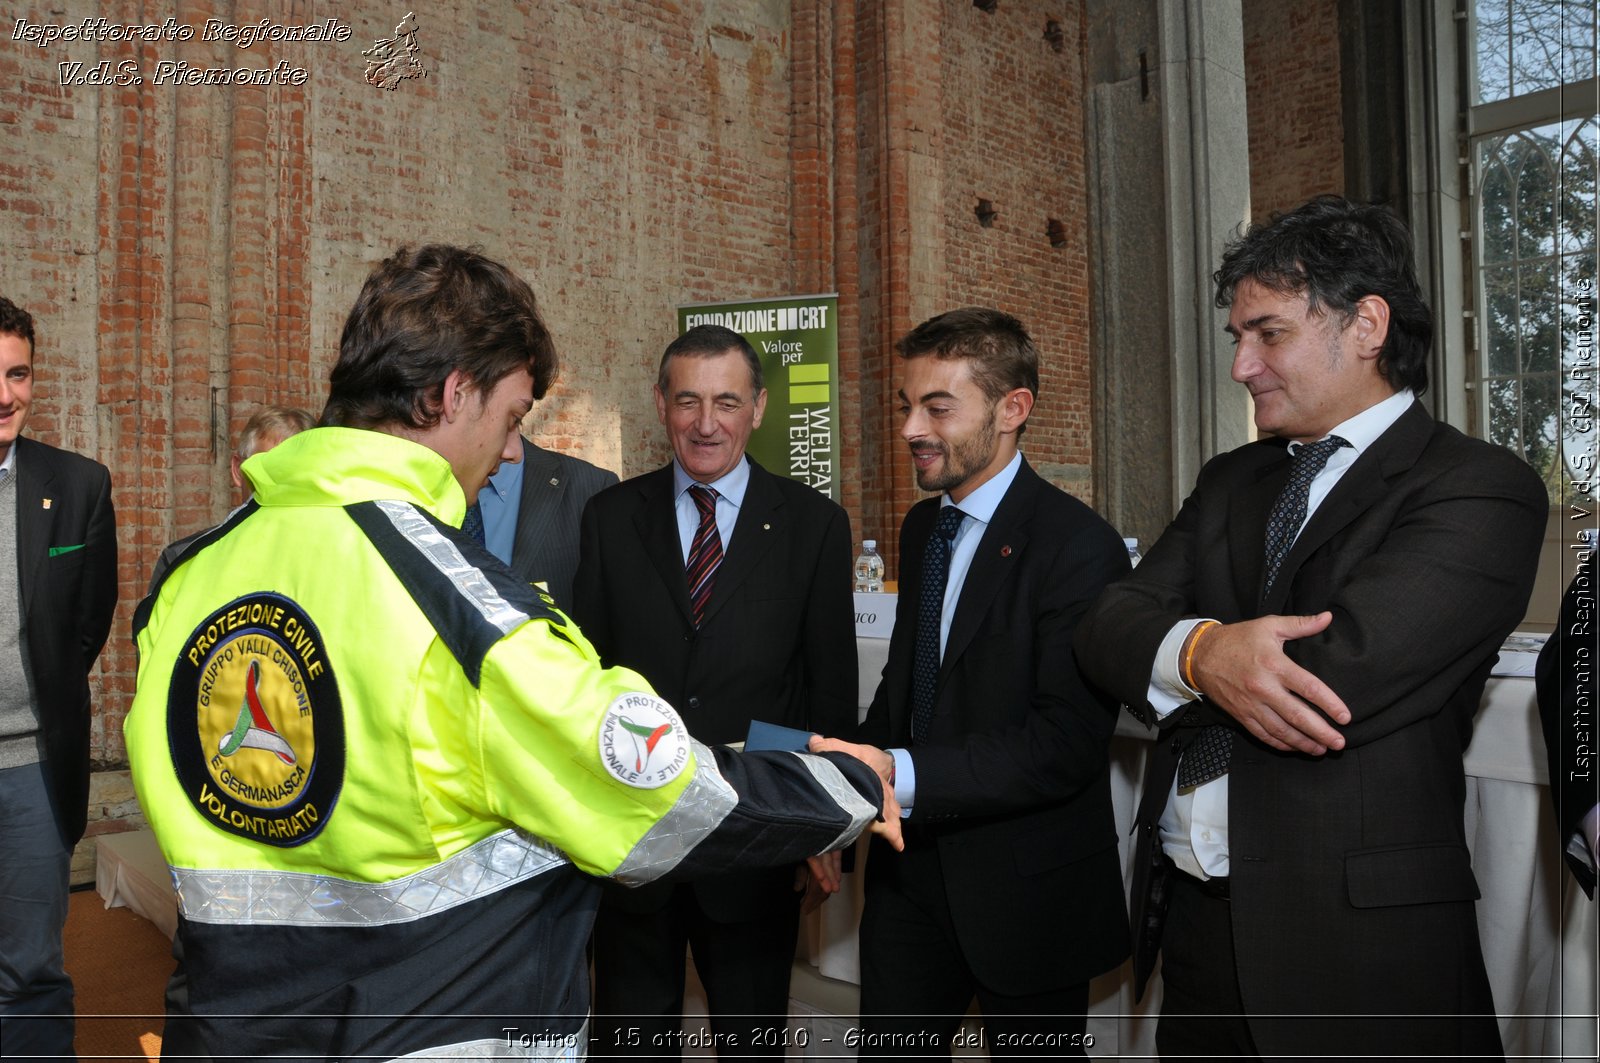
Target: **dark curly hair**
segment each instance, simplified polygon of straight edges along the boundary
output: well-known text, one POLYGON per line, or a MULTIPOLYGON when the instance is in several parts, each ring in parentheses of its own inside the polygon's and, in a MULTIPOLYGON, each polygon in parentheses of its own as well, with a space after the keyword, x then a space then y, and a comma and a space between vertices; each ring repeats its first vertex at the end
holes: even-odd
POLYGON ((1423 395, 1428 385, 1427 361, 1433 332, 1432 313, 1423 298, 1413 264, 1413 243, 1408 229, 1388 208, 1375 204, 1357 204, 1336 195, 1321 195, 1286 213, 1273 214, 1267 221, 1251 225, 1226 246, 1220 267, 1213 276, 1218 308, 1230 307, 1238 284, 1248 278, 1283 296, 1304 294, 1311 313, 1338 312, 1348 321, 1360 299, 1373 294, 1386 300, 1390 313, 1389 331, 1377 365, 1390 386, 1423 395))
POLYGON ((480 394, 487 395, 502 378, 523 367, 533 376, 533 398, 542 399, 556 374, 557 358, 552 339, 540 316, 531 287, 507 268, 472 249, 430 244, 414 250, 402 248, 376 268, 367 279, 343 329, 338 360, 330 373, 330 394, 321 418, 322 425, 371 428, 389 424, 424 430, 439 422, 445 379, 457 368, 480 394))
POLYGON ((0 335, 11 335, 28 341, 30 356, 35 345, 34 324, 32 315, 4 296, 0 296, 0 335))
MULTIPOLYGON (((895 348, 903 358, 912 359, 930 355, 939 360, 964 359, 970 362, 970 376, 988 401, 995 402, 1015 388, 1025 388, 1037 399, 1039 387, 1038 355, 1030 336, 1018 318, 999 310, 982 307, 966 307, 941 314, 922 323, 896 342, 895 348)), ((1027 430, 1024 423, 1018 430, 1019 436, 1027 430)))

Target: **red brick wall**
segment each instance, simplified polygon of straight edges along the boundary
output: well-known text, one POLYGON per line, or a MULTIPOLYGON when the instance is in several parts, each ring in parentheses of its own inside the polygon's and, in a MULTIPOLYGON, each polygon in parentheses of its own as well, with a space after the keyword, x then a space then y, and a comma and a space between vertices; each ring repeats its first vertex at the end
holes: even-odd
POLYGON ((1294 207, 1314 194, 1344 191, 1344 157, 1337 0, 1243 0, 1244 49, 1250 158, 1252 215, 1257 218, 1294 207))
POLYGON ((1084 136, 1082 15, 1077 5, 1001 3, 989 14, 970 4, 952 5, 944 36, 943 142, 945 163, 944 234, 946 264, 943 297, 947 305, 991 305, 1018 316, 1029 330, 1041 355, 1040 397, 1023 440, 1028 459, 1065 486, 1085 495, 1091 455, 1090 361, 1087 206, 1084 136), (998 213, 989 228, 981 227, 973 210, 980 198, 990 200, 998 213), (1062 30, 1062 51, 1056 52, 1044 34, 1050 20, 1062 30), (1047 233, 1049 219, 1059 220, 1066 243, 1054 247, 1047 233))
POLYGON ((1069 479, 1088 464, 1087 281, 1080 4, 1006 1, 991 15, 956 0, 684 0, 541 0, 512 6, 444 2, 416 12, 425 77, 386 92, 365 83, 363 54, 407 9, 376 3, 116 2, 97 12, 118 23, 308 23, 336 17, 353 31, 348 42, 54 43, 46 49, 9 39, 16 18, 55 26, 83 19, 35 2, 8 12, 0 31, 0 223, 9 254, 0 257, 0 289, 39 317, 39 377, 32 435, 95 456, 113 469, 121 551, 119 616, 96 678, 96 758, 123 761, 121 725, 135 682, 128 621, 162 545, 221 517, 234 502, 225 467, 231 441, 257 402, 320 406, 343 318, 367 269, 399 244, 438 240, 480 245, 530 278, 562 351, 562 378, 528 425, 538 440, 633 475, 667 454, 649 390, 676 303, 824 290, 839 291, 846 502, 858 531, 891 543, 915 491, 892 413, 892 341, 929 314, 984 301, 1021 314, 1045 355, 1044 394, 1027 440, 1030 457, 1069 479), (257 87, 154 84, 160 60, 210 66, 305 69, 304 84, 257 87), (135 63, 143 85, 62 86, 58 62, 135 63), (979 229, 970 209, 980 194, 1002 211, 994 229, 979 229), (1057 54, 1043 37, 1047 17, 1061 21, 1066 47, 1057 54), (1050 248, 1045 218, 1062 220, 1069 245, 1050 248))
POLYGON ((860 223, 855 235, 860 288, 861 508, 854 510, 859 533, 887 541, 891 571, 900 517, 921 495, 914 484, 894 415, 899 368, 891 344, 914 325, 944 310, 972 304, 995 305, 1021 317, 1042 353, 1041 396, 1024 443, 1031 462, 1058 483, 1086 495, 1091 455, 1086 173, 1083 141, 1085 20, 1080 3, 1007 2, 986 13, 969 3, 907 0, 897 4, 861 5, 857 13, 855 118, 857 131, 860 223), (974 212, 978 198, 990 199, 999 213, 992 227, 981 227, 974 212), (1061 221, 1066 245, 1053 248, 1046 231, 1051 217, 1061 221), (1051 19, 1060 25, 1063 51, 1055 51, 1044 34, 1051 19))

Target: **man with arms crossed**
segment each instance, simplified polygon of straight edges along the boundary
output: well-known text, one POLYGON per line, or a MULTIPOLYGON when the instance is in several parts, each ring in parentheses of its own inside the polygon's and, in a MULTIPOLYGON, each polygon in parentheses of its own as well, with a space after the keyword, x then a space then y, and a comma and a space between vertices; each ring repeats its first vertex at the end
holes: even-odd
MULTIPOLYGON (((692 735, 708 744, 743 741, 752 719, 822 734, 846 733, 857 724, 857 677, 852 604, 849 520, 842 508, 808 486, 770 474, 745 454, 767 404, 759 358, 742 335, 720 326, 700 325, 671 342, 661 358, 655 403, 675 454, 671 464, 611 488, 594 499, 584 516, 574 614, 606 664, 634 668, 681 711, 692 735)), ((596 1010, 614 1028, 639 1031, 616 1040, 619 1053, 676 1058, 688 944, 707 995, 712 1031, 735 1038, 718 1054, 782 1056, 800 902, 793 871, 775 868, 637 890, 607 889, 595 931, 596 1010)))
POLYGON ((631 883, 794 861, 847 844, 877 812, 879 777, 850 758, 777 753, 738 755, 694 743, 676 712, 633 671, 606 668, 572 622, 458 528, 464 512, 500 462, 521 459, 520 425, 555 370, 555 351, 526 282, 476 252, 437 245, 398 252, 371 273, 346 323, 321 424, 244 463, 255 497, 181 560, 134 617, 142 666, 126 733, 136 787, 174 875, 179 901, 178 968, 169 987, 164 1052, 176 1056, 360 1058, 407 1056, 582 1058, 589 1044, 586 946, 603 876, 631 883))
POLYGON ((860 733, 870 747, 817 738, 811 748, 850 750, 895 776, 897 797, 909 812, 904 853, 871 847, 861 937, 863 1055, 948 1056, 950 1038, 976 995, 991 1054, 1082 1055, 1089 979, 1118 965, 1129 952, 1110 789, 1108 749, 1118 706, 1086 688, 1068 647, 1079 617, 1108 581, 1127 571, 1127 552, 1116 532, 1086 506, 1038 477, 1018 449, 1038 391, 1038 354, 1018 319, 996 310, 969 307, 930 319, 901 340, 903 429, 920 488, 942 493, 913 507, 901 529, 898 610, 883 677, 860 733))
POLYGON ((1422 404, 1432 320, 1414 276, 1410 235, 1388 210, 1324 196, 1249 229, 1227 248, 1215 280, 1236 346, 1232 377, 1250 389, 1263 439, 1211 460, 1176 518, 1131 576, 1110 587, 1079 628, 1076 650, 1088 676, 1161 726, 1136 821, 1138 852, 1133 889, 1136 978, 1141 992, 1160 948, 1165 993, 1157 1047, 1168 1056, 1499 1056, 1500 1042, 1475 923, 1476 886, 1464 837, 1462 760, 1483 686, 1504 637, 1524 615, 1548 505, 1540 480, 1514 455, 1433 421, 1422 404))
POLYGON ((33 406, 34 328, 32 315, 0 296, 0 551, 13 557, 0 581, 0 920, 0 1036, 6 1057, 74 1057, 73 988, 64 966, 63 945, 72 849, 85 830, 89 780, 89 673, 107 637, 117 598, 115 526, 108 469, 89 459, 20 436, 33 406))

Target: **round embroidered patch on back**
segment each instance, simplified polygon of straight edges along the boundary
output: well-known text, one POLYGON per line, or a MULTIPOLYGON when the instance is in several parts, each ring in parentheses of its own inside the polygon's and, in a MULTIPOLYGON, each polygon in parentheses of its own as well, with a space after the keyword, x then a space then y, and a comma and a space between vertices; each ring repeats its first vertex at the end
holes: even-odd
POLYGON ((344 724, 337 684, 318 629, 299 605, 282 595, 259 593, 238 598, 213 612, 196 627, 175 664, 168 699, 168 742, 175 770, 188 800, 216 827, 245 838, 281 847, 299 846, 325 827, 341 789, 345 762, 344 724))
POLYGON ((599 753, 606 770, 621 782, 634 788, 653 789, 666 785, 679 775, 689 763, 690 741, 686 728, 673 708, 655 695, 644 692, 631 692, 619 696, 608 706, 599 731, 599 753))

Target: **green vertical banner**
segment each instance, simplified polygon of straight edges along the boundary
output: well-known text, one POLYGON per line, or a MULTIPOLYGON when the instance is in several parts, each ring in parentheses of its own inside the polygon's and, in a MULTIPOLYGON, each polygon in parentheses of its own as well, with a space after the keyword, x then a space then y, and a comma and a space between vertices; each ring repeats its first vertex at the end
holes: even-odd
POLYGON ((762 423, 753 433, 746 451, 768 471, 812 486, 835 501, 840 501, 839 479, 837 294, 706 304, 683 305, 677 309, 680 334, 700 324, 719 324, 743 335, 761 359, 768 400, 762 423))

